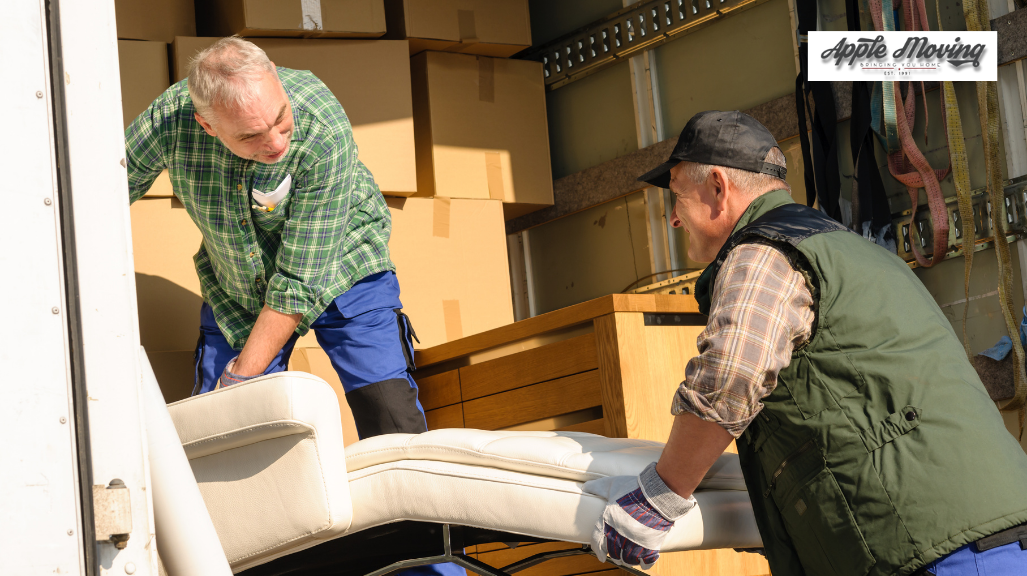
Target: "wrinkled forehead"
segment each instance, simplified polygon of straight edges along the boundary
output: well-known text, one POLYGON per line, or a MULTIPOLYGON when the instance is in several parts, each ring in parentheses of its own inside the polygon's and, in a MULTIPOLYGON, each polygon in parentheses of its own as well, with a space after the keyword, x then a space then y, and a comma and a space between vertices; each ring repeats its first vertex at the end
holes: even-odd
POLYGON ((275 124, 276 119, 288 108, 288 96, 276 75, 272 74, 265 74, 259 81, 247 83, 245 90, 240 90, 240 98, 235 102, 216 107, 216 112, 221 124, 252 127, 266 129, 275 124))

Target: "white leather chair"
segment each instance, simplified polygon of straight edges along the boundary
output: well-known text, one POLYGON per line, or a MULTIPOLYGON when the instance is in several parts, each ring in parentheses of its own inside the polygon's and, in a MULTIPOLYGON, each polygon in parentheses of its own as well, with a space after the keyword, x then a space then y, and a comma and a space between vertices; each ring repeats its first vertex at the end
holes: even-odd
MULTIPOLYGON (((404 521, 424 522, 462 529, 503 534, 504 541, 554 540, 586 544, 605 506, 605 499, 589 492, 590 482, 613 475, 635 475, 660 455, 664 444, 570 432, 494 432, 466 429, 437 430, 418 435, 396 434, 365 439, 344 449, 340 415, 335 391, 320 378, 306 373, 284 372, 174 403, 168 407, 233 572, 240 572, 276 561, 275 567, 289 564, 288 556, 332 542, 331 547, 404 521)), ((736 456, 726 453, 711 470, 695 495, 700 505, 673 528, 664 549, 668 551, 719 548, 759 548, 761 544, 736 456)))

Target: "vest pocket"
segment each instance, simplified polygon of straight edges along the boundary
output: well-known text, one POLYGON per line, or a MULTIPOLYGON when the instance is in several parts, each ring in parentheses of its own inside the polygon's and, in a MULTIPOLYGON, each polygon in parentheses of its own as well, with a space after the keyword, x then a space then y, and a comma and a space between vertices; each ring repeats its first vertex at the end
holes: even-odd
POLYGON ((864 576, 876 562, 869 550, 835 478, 829 469, 818 446, 811 440, 778 466, 780 473, 769 489, 773 496, 800 561, 807 574, 822 576, 864 576))

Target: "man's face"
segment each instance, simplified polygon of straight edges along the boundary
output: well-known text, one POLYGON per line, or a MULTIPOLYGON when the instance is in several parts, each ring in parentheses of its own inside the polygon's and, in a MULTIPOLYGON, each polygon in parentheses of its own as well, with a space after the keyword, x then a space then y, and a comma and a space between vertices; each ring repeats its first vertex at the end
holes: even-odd
POLYGON ((705 182, 699 183, 691 182, 684 172, 684 162, 671 169, 670 189, 677 196, 672 223, 674 227, 681 227, 689 234, 688 257, 693 261, 705 263, 712 262, 729 235, 734 225, 734 221, 728 222, 725 212, 722 173, 715 167, 705 182))
POLYGON ((282 159, 288 151, 293 131, 293 115, 288 97, 276 75, 268 73, 253 87, 254 93, 250 102, 236 109, 221 107, 215 109, 215 124, 197 114, 196 119, 210 135, 219 138, 230 151, 240 157, 271 165, 282 159))

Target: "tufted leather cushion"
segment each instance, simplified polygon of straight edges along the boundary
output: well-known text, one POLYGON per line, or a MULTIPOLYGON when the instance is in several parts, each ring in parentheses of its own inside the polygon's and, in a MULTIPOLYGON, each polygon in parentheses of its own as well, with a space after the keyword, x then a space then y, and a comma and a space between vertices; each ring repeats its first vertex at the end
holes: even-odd
MULTIPOLYGON (((658 460, 665 444, 647 440, 613 439, 582 432, 512 432, 463 429, 442 429, 420 434, 394 434, 366 439, 348 447, 346 451, 347 469, 352 472, 378 464, 403 460, 427 460, 475 465, 583 482, 608 476, 633 475, 650 463, 658 460)), ((700 485, 701 490, 746 490, 736 454, 724 454, 711 469, 700 485)))

